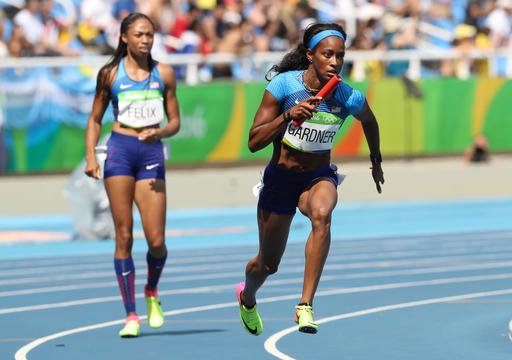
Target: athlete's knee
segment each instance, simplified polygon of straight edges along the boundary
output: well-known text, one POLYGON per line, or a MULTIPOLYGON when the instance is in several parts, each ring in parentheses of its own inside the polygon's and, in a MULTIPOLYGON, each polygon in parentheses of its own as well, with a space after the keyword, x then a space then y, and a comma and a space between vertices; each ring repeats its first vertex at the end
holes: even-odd
POLYGON ((277 273, 280 263, 280 259, 276 258, 271 258, 273 259, 266 259, 266 261, 262 261, 263 269, 264 271, 267 275, 271 275, 277 273))
POLYGON ((130 231, 117 231, 116 234, 115 255, 121 258, 125 258, 131 256, 131 252, 133 244, 133 237, 130 231))
POLYGON ((152 244, 151 245, 148 241, 148 249, 151 255, 152 255, 157 258, 159 258, 163 257, 167 253, 167 249, 165 243, 166 242, 159 243, 158 245, 152 244))
POLYGON ((329 207, 321 206, 312 210, 310 217, 313 227, 328 229, 330 229, 331 221, 332 211, 329 207))
POLYGON ((124 228, 119 228, 117 229, 116 230, 116 243, 118 247, 122 247, 131 246, 131 245, 133 241, 133 235, 130 229, 124 228))
POLYGON ((254 274, 260 272, 261 268, 261 263, 259 258, 257 257, 255 257, 248 262, 246 266, 246 274, 254 274))
POLYGON ((275 263, 277 264, 271 264, 269 265, 265 264, 264 267, 267 274, 270 275, 277 273, 279 265, 279 263, 275 263))
POLYGON ((151 232, 146 232, 146 238, 148 245, 149 249, 150 248, 158 249, 164 246, 165 236, 163 231, 149 231, 151 232))
POLYGON ((260 256, 256 256, 255 258, 250 261, 247 265, 246 269, 246 273, 250 274, 263 273, 267 275, 270 275, 276 273, 278 269, 279 263, 279 262, 274 263, 274 262, 267 263, 263 262, 262 258, 260 256))

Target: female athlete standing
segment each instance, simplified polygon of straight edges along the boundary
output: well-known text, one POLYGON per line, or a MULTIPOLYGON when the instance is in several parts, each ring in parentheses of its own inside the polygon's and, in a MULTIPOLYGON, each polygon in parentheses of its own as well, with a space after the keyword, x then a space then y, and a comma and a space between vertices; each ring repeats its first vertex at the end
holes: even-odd
POLYGON ((114 257, 115 270, 127 315, 125 327, 119 332, 121 337, 134 337, 140 335, 140 323, 135 306, 135 269, 131 254, 133 242, 133 226, 132 209, 134 200, 140 213, 145 236, 149 249, 147 253, 147 283, 145 287, 145 296, 150 327, 161 327, 164 319, 157 292, 157 284, 167 256, 165 240, 166 203, 164 154, 161 139, 176 134, 180 125, 179 110, 176 95, 176 80, 172 67, 153 61, 150 52, 153 44, 154 26, 148 16, 138 13, 132 13, 121 22, 119 44, 111 61, 101 68, 98 74, 96 92, 85 135, 86 157, 85 174, 98 179, 102 176, 95 154, 95 149, 100 133, 102 117, 111 100, 114 111, 114 122, 110 138, 107 143, 107 155, 104 168, 104 182, 109 199, 115 226, 116 247, 114 257), (168 120, 164 127, 159 126, 166 116, 168 120))
POLYGON ((237 286, 236 291, 240 307, 240 317, 243 325, 250 334, 257 335, 262 332, 262 323, 256 307, 256 293, 267 277, 276 272, 285 249, 291 222, 297 208, 311 220, 312 229, 306 244, 305 253, 306 257, 302 297, 296 309, 295 320, 299 326, 299 331, 316 334, 318 327, 313 320, 312 303, 330 246, 330 234, 331 214, 337 202, 337 174, 330 164, 330 153, 335 135, 347 117, 351 114, 361 121, 370 151, 372 175, 379 193, 384 182, 380 152, 378 124, 363 94, 342 82, 324 99, 314 95, 333 77, 340 73, 344 61, 346 34, 342 27, 336 24, 313 24, 305 30, 302 44, 285 56, 279 65, 274 66, 270 71, 277 73, 268 84, 249 133, 249 149, 254 152, 274 143, 273 156, 265 171, 258 206, 257 217, 259 229, 259 252, 246 266, 246 280, 237 286), (307 119, 302 125, 295 126, 291 121, 299 121, 307 119))

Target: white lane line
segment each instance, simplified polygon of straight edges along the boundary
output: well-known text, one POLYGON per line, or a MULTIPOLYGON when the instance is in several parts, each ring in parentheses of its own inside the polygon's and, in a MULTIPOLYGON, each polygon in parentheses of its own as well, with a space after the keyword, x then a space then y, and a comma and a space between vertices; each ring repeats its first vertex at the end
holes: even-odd
POLYGON ((468 251, 478 253, 481 249, 495 247, 510 247, 510 239, 503 239, 502 241, 496 242, 488 242, 484 240, 480 241, 469 241, 466 243, 442 243, 438 244, 418 243, 413 243, 405 244, 402 246, 384 246, 381 244, 373 246, 368 246, 362 243, 359 247, 331 246, 330 254, 342 254, 350 256, 354 256, 368 254, 370 255, 378 253, 387 253, 403 251, 410 251, 429 252, 440 251, 441 253, 444 251, 455 251, 458 249, 468 249, 468 251))
MULTIPOLYGON (((499 290, 466 294, 462 295, 428 299, 390 305, 377 307, 338 315, 320 319, 316 322, 319 324, 335 321, 347 318, 362 316, 379 312, 421 306, 431 304, 446 302, 457 301, 482 297, 496 296, 499 295, 512 294, 512 289, 502 289, 504 290, 499 290)), ((296 331, 297 331, 297 326, 293 326, 276 333, 271 336, 265 341, 264 346, 265 350, 273 356, 283 360, 295 360, 295 358, 285 354, 278 350, 276 345, 279 340, 285 336, 296 331)))
MULTIPOLYGON (((512 267, 512 261, 507 262, 498 262, 463 265, 419 268, 414 268, 395 270, 365 272, 337 275, 322 275, 322 282, 329 281, 370 278, 377 278, 406 275, 415 276, 413 275, 466 271, 512 267)), ((118 287, 117 281, 106 281, 104 282, 94 282, 81 284, 56 286, 5 291, 0 292, 0 297, 20 296, 52 292, 81 290, 118 287)), ((235 272, 217 273, 205 275, 184 276, 176 277, 161 277, 160 283, 171 283, 219 279, 236 278, 240 278, 240 272, 235 272)), ((303 277, 294 279, 270 280, 265 283, 268 286, 297 283, 303 282, 303 277)), ((145 284, 147 279, 140 279, 135 281, 135 285, 145 284)), ((292 272, 284 270, 280 272, 287 273, 303 272, 302 268, 292 272)))
MULTIPOLYGON (((120 295, 106 297, 83 299, 56 303, 44 304, 11 308, 0 309, 0 315, 12 313, 59 308, 99 303, 115 301, 121 301, 122 299, 120 295)), ((225 285, 221 285, 198 287, 159 291, 159 297, 170 295, 183 294, 213 293, 223 291, 229 289, 233 289, 233 284, 227 284, 225 285)), ((144 298, 144 293, 139 293, 134 297, 139 298, 144 298)))
MULTIPOLYGON (((365 315, 374 312, 390 310, 394 308, 400 308, 423 305, 425 304, 448 301, 453 301, 479 297, 505 294, 512 293, 512 289, 482 293, 478 293, 426 300, 387 306, 326 318, 319 320, 318 323, 322 323, 340 319, 346 317, 365 315)), ((27 360, 26 357, 29 351, 46 342, 69 335, 124 323, 125 319, 121 319, 63 331, 37 339, 27 344, 18 350, 15 354, 15 360, 27 360)), ((204 311, 237 306, 238 302, 229 302, 210 305, 200 306, 164 312, 165 316, 179 315, 180 314, 204 311)), ((275 334, 268 339, 265 343, 265 348, 267 351, 275 349, 276 354, 281 354, 275 346, 278 340, 283 336, 295 330, 295 326, 275 334)), ((278 297, 266 298, 258 300, 259 303, 265 303, 285 300, 293 298, 297 298, 301 294, 292 294, 278 297)), ((335 292, 319 292, 316 296, 322 296, 335 294, 335 292)), ((146 319, 148 316, 141 316, 140 319, 146 319)), ((282 359, 292 359, 289 356, 282 359)))
MULTIPOLYGON (((372 238, 366 237, 354 239, 347 239, 333 240, 331 249, 341 249, 345 252, 352 251, 355 253, 365 253, 368 251, 360 249, 374 248, 376 245, 384 251, 392 251, 396 244, 401 245, 397 248, 409 247, 414 246, 415 250, 421 245, 428 245, 428 249, 435 247, 449 248, 459 246, 462 239, 464 242, 464 247, 473 247, 493 245, 492 241, 497 240, 504 240, 512 238, 512 232, 502 232, 496 233, 491 233, 447 234, 437 233, 430 235, 416 235, 408 236, 403 239, 398 239, 394 237, 391 239, 382 239, 381 235, 378 240, 372 238), (443 242, 432 247, 432 241, 443 242), (369 246, 361 246, 364 244, 369 246)), ((0 268, 27 267, 52 265, 61 266, 71 266, 75 265, 78 259, 66 260, 59 258, 38 258, 31 260, 13 260, 9 259, 4 261, 0 264, 0 268)), ((233 254, 211 255, 200 255, 188 256, 185 258, 173 256, 169 258, 175 263, 184 263, 206 261, 210 261, 217 258, 221 259, 245 259, 247 256, 246 252, 240 252, 236 248, 233 254)), ((111 260, 111 256, 101 253, 96 256, 90 255, 80 256, 78 260, 90 263, 85 265, 101 264, 111 260), (104 256, 105 260, 98 260, 98 256, 104 256)), ((297 243, 290 243, 289 247, 292 254, 298 254, 303 255, 302 248, 303 244, 297 243)), ((173 254, 183 254, 187 253, 179 249, 173 251, 173 254)))
MULTIPOLYGON (((360 235, 350 236, 341 236, 333 239, 333 246, 340 247, 347 247, 360 248, 362 244, 373 245, 367 247, 372 247, 378 245, 412 244, 417 245, 420 243, 429 244, 433 242, 441 244, 472 241, 474 240, 487 243, 494 240, 508 239, 512 238, 512 231, 505 231, 476 232, 470 232, 466 233, 458 231, 454 232, 435 232, 395 235, 385 235, 379 234, 364 236, 360 235)), ((88 262, 96 262, 99 257, 111 258, 111 254, 102 252, 83 255, 71 255, 69 260, 58 257, 44 256, 31 259, 7 258, 0 264, 0 268, 10 268, 13 266, 32 266, 36 264, 40 265, 73 264, 77 261, 73 258, 87 259, 88 262)), ((214 251, 218 251, 224 255, 228 253, 245 253, 245 249, 254 244, 239 244, 230 248, 222 247, 222 250, 212 247, 204 249, 197 248, 192 251, 184 249, 171 249, 173 253, 178 253, 182 255, 191 254, 194 256, 209 256, 214 251), (209 255, 201 255, 201 253, 206 253, 209 255)), ((303 246, 298 242, 292 242, 288 245, 292 248, 303 246)), ((137 251, 137 253, 144 253, 144 251, 137 251)))
MULTIPOLYGON (((475 239, 478 240, 485 239, 496 240, 512 238, 512 232, 510 231, 495 232, 489 233, 485 232, 463 233, 457 231, 453 233, 436 232, 420 234, 406 234, 394 236, 392 235, 387 236, 380 234, 366 236, 356 235, 344 235, 333 238, 334 243, 345 244, 356 247, 363 245, 378 246, 383 245, 387 247, 392 246, 407 244, 429 243, 442 244, 446 242, 464 242, 475 239)), ((336 233, 335 225, 330 227, 333 233, 336 233)))
POLYGON ((490 254, 508 252, 512 252, 512 245, 504 245, 500 246, 480 246, 476 249, 467 247, 468 246, 446 249, 414 249, 416 250, 387 251, 383 249, 377 249, 370 253, 347 254, 339 252, 335 255, 327 257, 329 261, 335 261, 339 260, 344 262, 356 260, 383 259, 381 258, 397 258, 418 257, 443 256, 470 254, 490 254))
MULTIPOLYGON (((367 267, 381 268, 386 267, 411 266, 431 265, 447 263, 451 264, 472 261, 498 260, 502 258, 509 259, 510 253, 497 253, 495 254, 487 254, 465 255, 446 256, 432 257, 424 259, 413 258, 400 260, 384 259, 376 261, 367 261, 338 264, 332 264, 328 262, 324 267, 324 270, 338 270, 359 269, 367 267)), ((55 276, 49 276, 22 278, 16 278, 0 280, 0 286, 15 285, 34 283, 40 283, 46 281, 50 282, 70 280, 111 277, 113 276, 112 271, 102 271, 100 272, 86 272, 78 274, 67 274, 55 276)), ((188 272, 200 271, 204 271, 209 273, 213 270, 236 268, 240 268, 240 262, 231 262, 224 264, 208 264, 197 266, 182 266, 178 268, 168 267, 165 271, 166 275, 188 272)), ((287 261, 286 266, 279 272, 288 272, 303 271, 303 256, 300 259, 287 261), (288 265, 300 262, 301 266, 291 267, 288 265)))
MULTIPOLYGON (((115 281, 103 281, 105 282, 84 283, 84 284, 56 286, 28 289, 24 289, 0 292, 0 297, 16 296, 37 293, 55 292, 59 291, 80 290, 99 288, 113 287, 117 288, 119 284, 115 281)), ((162 277, 159 281, 159 283, 179 282, 183 282, 218 279, 233 278, 239 278, 241 273, 239 271, 235 272, 216 273, 206 275, 202 274, 173 277, 162 277)), ((140 279, 135 281, 135 284, 144 284, 148 281, 145 279, 140 279)))
MULTIPOLYGON (((48 276, 35 277, 0 280, 0 286, 34 283, 39 283, 45 281, 51 282, 58 281, 72 280, 96 278, 112 277, 116 276, 112 270, 108 271, 86 272, 75 274, 71 274, 48 276)), ((212 270, 219 269, 240 268, 240 262, 232 262, 224 264, 208 264, 197 266, 182 266, 178 268, 174 268, 170 266, 165 269, 166 274, 184 273, 191 272, 211 272, 212 270)))
MULTIPOLYGON (((429 286, 480 281, 499 280, 508 279, 512 278, 512 273, 503 273, 505 274, 483 275, 436 279, 428 280, 404 282, 375 285, 326 290, 317 292, 315 296, 324 296, 383 290, 423 286, 429 286)), ((0 315, 14 313, 67 307, 115 301, 120 301, 122 296, 109 296, 111 297, 93 298, 63 302, 8 308, 0 309, 0 315)), ((221 285, 169 290, 159 292, 160 297, 169 295, 180 294, 186 294, 209 293, 222 291, 228 289, 232 289, 233 284, 221 285)), ((260 303, 291 299, 301 297, 297 294, 265 298, 257 301, 260 303)), ((298 279, 292 279, 288 281, 282 279, 280 285, 284 283, 295 283, 301 281, 298 279)), ((142 298, 145 294, 137 294, 135 298, 142 298)))
MULTIPOLYGON (((383 251, 353 254, 331 255, 328 260, 328 264, 340 260, 346 262, 353 260, 363 260, 389 258, 397 258, 409 256, 414 256, 451 255, 464 254, 476 252, 478 250, 465 248, 426 250, 383 251)), ((112 264, 106 262, 102 263, 78 265, 72 266, 63 266, 41 267, 13 270, 0 271, 0 276, 17 275, 54 272, 64 273, 68 274, 72 270, 79 270, 109 268, 112 264)), ((487 246, 480 247, 478 251, 479 255, 496 252, 502 253, 509 250, 512 250, 512 246, 487 246)), ((19 277, 15 279, 0 280, 0 286, 4 281, 4 285, 10 285, 13 281, 17 284, 22 283, 30 283, 39 280, 44 280, 44 278, 30 278, 20 279, 19 277)), ((287 254, 287 264, 291 264, 304 261, 302 252, 300 258, 291 260, 291 256, 287 254)), ((100 273, 96 272, 87 274, 103 277, 113 273, 110 271, 100 273)), ((247 255, 238 255, 222 259, 222 260, 247 258, 247 255)), ((136 268, 146 264, 145 262, 136 262, 136 268)), ((203 257, 200 259, 217 259, 217 257, 203 257)), ((185 259, 181 263, 193 262, 185 259)), ((172 263, 174 264, 179 263, 173 258, 172 263)), ((60 280, 55 277, 51 280, 60 280)))
MULTIPOLYGON (((52 340, 69 335, 101 328, 122 324, 125 322, 125 318, 124 319, 116 320, 92 325, 68 330, 56 333, 45 337, 39 338, 20 348, 15 354, 15 360, 27 360, 26 357, 29 351, 46 342, 52 340)), ((179 315, 180 314, 204 311, 212 310, 230 307, 238 306, 238 302, 227 302, 229 303, 224 303, 209 305, 188 308, 164 312, 165 316, 179 315)), ((146 319, 148 316, 140 316, 140 319, 146 319)))
MULTIPOLYGON (((21 275, 47 273, 57 272, 59 273, 77 270, 82 271, 88 269, 92 269, 97 270, 105 268, 114 268, 113 259, 108 259, 111 261, 107 261, 95 263, 77 264, 76 262, 72 265, 39 266, 33 267, 19 268, 15 266, 8 270, 0 270, 0 277, 4 277, 16 275, 21 275)), ((169 257, 167 261, 173 265, 178 264, 206 263, 210 264, 214 262, 227 263, 231 260, 246 260, 250 257, 246 253, 234 255, 218 256, 188 257, 186 258, 173 258, 169 257)), ((137 267, 142 267, 147 265, 145 259, 140 261, 135 261, 134 264, 137 267)), ((506 249, 498 249, 494 251, 502 250, 506 249)))
MULTIPOLYGON (((27 261, 25 257, 21 259, 15 260, 7 260, 3 261, 0 265, 0 269, 8 268, 9 269, 16 267, 17 268, 21 268, 26 267, 30 268, 36 266, 64 266, 68 265, 75 264, 80 261, 80 262, 88 264, 99 264, 105 261, 98 256, 93 258, 88 255, 74 256, 72 255, 65 259, 46 257, 44 259, 38 258, 28 260, 27 261)), ((109 259, 113 258, 111 255, 109 259)))
MULTIPOLYGON (((96 254, 78 255, 70 255, 68 259, 65 259, 47 256, 27 260, 26 257, 18 259, 4 259, 0 264, 0 269, 17 267, 19 268, 23 267, 44 266, 48 265, 65 266, 75 265, 78 262, 82 262, 88 264, 111 262, 113 261, 113 253, 100 252, 96 254)), ((234 249, 222 248, 222 253, 217 255, 214 252, 212 255, 212 250, 220 251, 216 248, 203 251, 199 248, 192 252, 181 249, 170 249, 168 260, 185 261, 189 258, 207 258, 212 256, 216 257, 237 256, 247 255, 246 250, 251 246, 246 246, 241 249, 234 249)), ((134 257, 144 257, 146 253, 145 251, 133 251, 134 257)))

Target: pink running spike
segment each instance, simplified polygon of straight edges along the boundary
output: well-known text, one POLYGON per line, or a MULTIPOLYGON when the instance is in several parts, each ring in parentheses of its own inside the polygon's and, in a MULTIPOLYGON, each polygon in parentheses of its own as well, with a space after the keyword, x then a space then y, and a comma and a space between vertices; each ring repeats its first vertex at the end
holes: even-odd
POLYGON ((241 294, 244 290, 245 286, 245 282, 241 282, 237 285, 236 290, 236 292, 239 304, 242 305, 241 296, 241 294))
POLYGON ((126 321, 126 322, 131 321, 137 321, 137 322, 140 326, 140 320, 138 316, 136 315, 129 315, 131 316, 127 316, 126 321))

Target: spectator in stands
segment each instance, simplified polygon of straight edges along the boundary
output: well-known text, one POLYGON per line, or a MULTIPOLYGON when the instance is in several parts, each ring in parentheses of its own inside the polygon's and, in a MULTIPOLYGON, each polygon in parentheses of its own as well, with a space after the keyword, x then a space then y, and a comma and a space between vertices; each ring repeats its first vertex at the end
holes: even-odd
POLYGON ((136 0, 118 0, 114 2, 112 11, 115 18, 122 20, 131 13, 136 11, 137 5, 135 1, 136 0))
POLYGON ((512 31, 512 0, 498 0, 495 8, 488 16, 485 22, 485 27, 489 29, 489 38, 494 48, 498 48, 504 46, 508 46, 509 37, 512 31))
POLYGON ((476 27, 466 24, 462 24, 456 27, 452 47, 454 49, 458 52, 460 58, 453 61, 451 60, 443 61, 441 69, 441 74, 444 76, 455 76, 459 78, 468 78, 471 74, 474 63, 474 60, 465 59, 465 54, 470 51, 476 49, 475 42, 477 31, 476 27))
MULTIPOLYGON (((406 18, 404 19, 392 14, 388 14, 384 20, 384 26, 387 48, 391 50, 410 50, 416 48, 417 36, 418 18, 414 17, 406 18)), ((406 61, 392 61, 387 65, 386 73, 390 76, 401 76, 407 73, 409 63, 406 61)))
POLYGON ((446 0, 451 4, 451 8, 452 16, 455 26, 464 23, 466 16, 467 0, 446 0))
POLYGON ((75 56, 79 55, 79 51, 76 49, 70 48, 67 43, 61 41, 61 28, 58 19, 55 19, 52 12, 54 4, 52 0, 40 0, 40 11, 43 23, 43 32, 41 38, 42 51, 43 51, 42 55, 55 56, 61 55, 66 56, 75 56))
POLYGON ((24 8, 17 13, 14 18, 14 23, 16 27, 18 27, 21 34, 14 34, 22 45, 22 49, 16 49, 15 53, 24 55, 28 52, 33 55, 40 55, 45 52, 41 43, 44 30, 44 26, 40 11, 40 0, 26 0, 24 8), (20 35, 22 35, 23 39, 22 41, 20 35))
POLYGON ((224 35, 226 27, 227 26, 223 20, 226 10, 225 6, 223 2, 218 2, 215 6, 212 11, 202 12, 202 19, 204 33, 210 48, 215 52, 220 41, 220 40, 224 35))
MULTIPOLYGON (((146 15, 152 20, 156 20, 160 19, 160 15, 164 13, 165 3, 168 1, 160 0, 136 0, 137 7, 137 11, 146 15)), ((176 0, 171 1, 176 3, 176 0)), ((183 2, 182 0, 177 2, 183 2)))
MULTIPOLYGON (((377 28, 380 26, 378 19, 372 18, 358 23, 357 37, 351 42, 350 50, 365 50, 367 51, 377 49, 385 50, 385 40, 382 33, 384 32, 377 28)), ((348 64, 344 69, 344 73, 349 75, 351 77, 356 77, 367 76, 371 78, 380 78, 384 73, 384 69, 381 62, 377 59, 365 59, 363 62, 364 69, 359 69, 352 64, 348 64), (364 72, 364 74, 355 74, 357 70, 364 72)))
POLYGON ((310 6, 308 2, 299 1, 294 9, 293 18, 296 28, 298 32, 297 35, 298 35, 293 44, 293 46, 300 42, 300 38, 302 35, 304 30, 311 24, 316 22, 316 11, 310 6))
POLYGON ((420 15, 422 0, 389 0, 386 5, 389 10, 396 15, 406 18, 407 17, 416 17, 420 15))
MULTIPOLYGON (((440 32, 444 31, 453 33, 456 25, 454 21, 450 0, 432 0, 427 4, 429 5, 423 17, 424 20, 438 28, 440 32)), ((429 45, 441 48, 450 48, 452 39, 434 33, 428 37, 429 45)))
POLYGON ((294 18, 294 14, 295 6, 293 1, 283 1, 277 13, 279 19, 283 24, 286 30, 286 38, 290 43, 291 45, 299 42, 299 31, 296 25, 294 18))
MULTIPOLYGON (((243 39, 243 34, 244 30, 242 22, 242 17, 238 12, 232 11, 225 11, 222 20, 225 25, 225 27, 215 49, 216 52, 230 54, 239 54, 243 39)), ((232 68, 230 63, 219 63, 213 65, 213 78, 223 78, 232 76, 232 68)))
POLYGON ((359 7, 357 13, 357 28, 355 37, 363 37, 371 43, 367 49, 373 49, 378 47, 383 40, 384 34, 383 29, 383 25, 381 20, 384 15, 385 7, 369 3, 359 7))
MULTIPOLYGON (((187 32, 186 36, 189 40, 192 35, 190 32, 192 26, 197 27, 201 13, 200 9, 196 6, 192 4, 189 4, 184 11, 182 10, 176 15, 175 20, 169 35, 173 41, 171 42, 172 46, 167 46, 168 52, 183 52, 187 53, 192 52, 189 47, 185 49, 185 43, 187 39, 181 39, 182 35, 187 32)), ((197 38, 199 36, 196 32, 197 38)), ((190 39, 188 42, 190 43, 190 39)))
POLYGON ((255 35, 254 42, 255 51, 267 52, 268 51, 287 51, 290 47, 290 43, 285 34, 286 30, 285 26, 282 22, 278 20, 269 21, 263 26, 262 31, 259 35, 255 35))
POLYGON ((273 20, 268 18, 268 7, 272 4, 267 0, 254 0, 247 4, 247 5, 244 9, 243 15, 249 22, 253 27, 256 33, 263 31, 264 26, 269 22, 273 20))
POLYGON ((78 33, 80 38, 84 45, 92 50, 95 50, 104 53, 111 51, 106 40, 105 34, 106 30, 115 33, 119 25, 113 15, 111 5, 108 0, 83 0, 80 6, 80 12, 81 18, 78 25, 78 33))
POLYGON ((32 55, 31 50, 33 45, 29 43, 24 36, 22 28, 18 25, 14 24, 11 34, 10 39, 7 45, 8 46, 9 54, 14 57, 19 57, 28 56, 32 55))
MULTIPOLYGON (((136 11, 146 14, 154 21, 156 28, 153 50, 155 56, 162 58, 171 52, 200 53, 204 54, 224 52, 238 54, 243 49, 255 51, 285 51, 297 44, 305 27, 309 24, 323 19, 344 24, 354 41, 346 44, 352 48, 368 50, 386 48, 393 50, 412 49, 425 45, 448 48, 460 45, 461 41, 456 41, 457 45, 452 44, 449 33, 455 34, 455 27, 464 23, 475 27, 477 32, 475 40, 477 48, 488 48, 487 32, 495 48, 507 46, 512 30, 512 0, 319 0, 315 2, 307 0, 177 0, 173 1, 155 0, 85 0, 75 1, 79 16, 76 23, 64 23, 52 16, 53 0, 25 0, 25 7, 14 17, 13 26, 8 28, 7 48, 13 56, 48 55, 71 55, 84 51, 99 54, 112 53, 117 46, 119 24, 129 12, 136 11), (435 27, 444 32, 444 36, 435 36, 435 27), (434 31, 425 31, 425 22, 429 23, 434 31), (386 36, 382 36, 385 24, 387 29, 386 36), (235 40, 243 34, 242 41, 235 40), (377 16, 371 14, 376 11, 380 12, 377 16)), ((409 63, 394 61, 388 67, 389 75, 403 75, 409 63)), ((227 64, 215 66, 215 77, 231 77, 233 69, 227 64)), ((441 65, 441 74, 454 73, 453 60, 449 66, 441 65)), ((439 73, 438 62, 426 62, 422 70, 425 75, 425 65, 439 73)), ((203 67, 210 75, 203 78, 212 78, 211 64, 203 67)), ((374 73, 376 68, 372 65, 370 73, 374 73)), ((2 54, 2 46, 0 41, 0 57, 2 54)))
POLYGON ((483 27, 486 17, 495 9, 496 5, 496 0, 469 0, 466 9, 466 14, 465 23, 473 26, 477 28, 483 27))
POLYGON ((209 12, 214 9, 217 3, 217 0, 196 0, 196 4, 203 14, 205 14, 209 12))

